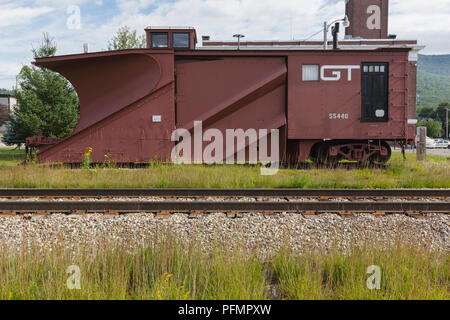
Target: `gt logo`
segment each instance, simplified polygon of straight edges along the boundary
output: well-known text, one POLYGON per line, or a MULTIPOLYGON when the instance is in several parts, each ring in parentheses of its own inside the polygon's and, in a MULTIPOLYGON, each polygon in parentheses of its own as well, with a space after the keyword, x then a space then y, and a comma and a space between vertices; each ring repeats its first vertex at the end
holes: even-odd
POLYGON ((356 65, 343 66, 331 65, 325 65, 321 67, 321 73, 320 71, 321 80, 326 81, 339 81, 341 78, 341 71, 333 71, 332 73, 332 77, 325 76, 325 71, 330 69, 334 70, 338 69, 339 70, 347 70, 347 77, 348 81, 352 81, 352 70, 356 69, 354 70, 360 69, 360 66, 356 65))

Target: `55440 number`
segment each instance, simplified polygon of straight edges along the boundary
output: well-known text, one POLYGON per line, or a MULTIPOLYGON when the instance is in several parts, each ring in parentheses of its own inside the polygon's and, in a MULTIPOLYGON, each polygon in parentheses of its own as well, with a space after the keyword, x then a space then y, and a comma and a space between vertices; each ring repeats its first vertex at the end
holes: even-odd
POLYGON ((330 113, 329 115, 329 119, 332 120, 345 120, 349 119, 349 114, 347 113, 330 113))

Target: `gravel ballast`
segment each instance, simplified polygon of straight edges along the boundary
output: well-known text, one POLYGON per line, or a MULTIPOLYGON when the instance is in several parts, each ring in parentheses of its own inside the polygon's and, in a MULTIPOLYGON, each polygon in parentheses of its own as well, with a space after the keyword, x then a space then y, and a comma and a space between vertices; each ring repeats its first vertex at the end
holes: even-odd
POLYGON ((26 244, 47 248, 58 244, 73 249, 87 243, 96 247, 103 239, 116 240, 134 246, 151 244, 168 234, 174 238, 182 241, 197 240, 206 251, 214 246, 223 244, 228 248, 245 245, 248 249, 260 249, 274 252, 282 246, 288 246, 298 251, 334 248, 346 249, 356 244, 371 245, 377 243, 385 245, 394 243, 399 241, 416 245, 425 245, 430 248, 446 252, 450 252, 450 216, 446 214, 430 214, 424 217, 412 217, 400 214, 377 216, 370 214, 358 214, 348 217, 331 214, 322 214, 314 216, 308 216, 292 213, 277 214, 270 216, 255 213, 242 215, 232 218, 222 213, 211 214, 196 218, 183 214, 174 214, 162 219, 152 214, 139 213, 116 216, 109 216, 100 214, 72 215, 55 214, 47 216, 30 216, 0 217, 0 244, 5 247, 18 250, 26 244))

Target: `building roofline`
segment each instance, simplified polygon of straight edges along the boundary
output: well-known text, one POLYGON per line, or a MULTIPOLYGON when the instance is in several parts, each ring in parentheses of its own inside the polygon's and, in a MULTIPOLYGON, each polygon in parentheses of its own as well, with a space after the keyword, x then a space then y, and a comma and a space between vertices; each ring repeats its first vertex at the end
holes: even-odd
POLYGON ((301 52, 334 53, 347 53, 364 51, 369 52, 409 51, 419 52, 425 46, 409 45, 394 46, 390 45, 376 45, 370 46, 366 45, 346 46, 336 50, 331 49, 325 50, 320 46, 314 46, 253 46, 241 47, 239 51, 236 47, 229 46, 207 47, 198 47, 194 50, 185 50, 177 51, 173 49, 160 49, 156 48, 134 49, 110 51, 105 51, 64 55, 37 59, 32 64, 37 66, 55 63, 60 63, 77 60, 98 58, 121 55, 144 54, 173 54, 177 56, 190 55, 219 55, 223 54, 240 56, 252 54, 258 56, 263 54, 274 55, 286 55, 296 51, 301 52))
POLYGON ((341 47, 336 50, 332 48, 328 48, 326 51, 323 47, 318 45, 310 45, 296 46, 242 46, 237 50, 237 46, 207 46, 199 47, 195 50, 200 51, 311 51, 318 52, 318 51, 325 52, 340 52, 363 51, 368 51, 391 50, 399 49, 408 50, 417 50, 419 51, 425 48, 425 46, 411 45, 357 45, 341 47))
MULTIPOLYGON (((323 41, 294 41, 262 40, 260 41, 248 41, 240 42, 240 48, 251 47, 260 47, 264 48, 275 47, 294 47, 298 48, 307 47, 323 47, 324 43, 323 41)), ((338 41, 338 45, 347 47, 350 46, 368 46, 377 47, 389 45, 392 46, 403 46, 401 45, 417 46, 418 44, 416 40, 403 40, 381 39, 350 39, 348 40, 342 40, 338 41)), ((202 43, 202 47, 238 47, 238 41, 225 41, 203 40, 202 43)), ((327 41, 328 47, 332 47, 333 43, 332 41, 327 41)))
MULTIPOLYGON (((340 39, 339 41, 340 43, 351 42, 402 42, 417 43, 417 40, 407 39, 375 39, 353 38, 348 38, 346 39, 340 39)), ((249 40, 241 41, 241 45, 247 43, 257 43, 261 42, 265 43, 269 42, 288 43, 314 43, 319 42, 323 43, 323 40, 302 40, 298 39, 292 40, 272 40, 265 39, 261 40, 249 40)), ((237 40, 203 40, 203 42, 208 43, 226 43, 224 44, 233 43, 237 43, 237 40)), ((330 40, 327 42, 332 43, 330 40)))
POLYGON ((80 53, 64 55, 42 58, 38 58, 31 64, 38 65, 42 63, 64 61, 81 59, 96 58, 101 57, 122 55, 147 53, 151 52, 152 54, 159 53, 173 53, 174 51, 173 49, 163 48, 165 49, 153 48, 152 49, 146 48, 140 49, 128 49, 124 50, 104 51, 85 53, 80 53))
POLYGON ((190 26, 149 26, 144 29, 146 30, 195 30, 195 28, 190 26))

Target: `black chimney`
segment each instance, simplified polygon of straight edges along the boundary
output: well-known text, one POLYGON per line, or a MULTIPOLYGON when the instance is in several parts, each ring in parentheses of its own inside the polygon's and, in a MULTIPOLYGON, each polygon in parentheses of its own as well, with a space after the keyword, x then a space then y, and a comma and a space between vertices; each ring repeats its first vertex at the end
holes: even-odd
POLYGON ((332 26, 333 43, 333 48, 334 50, 338 49, 338 36, 340 27, 340 23, 335 23, 335 25, 333 28, 332 26))

